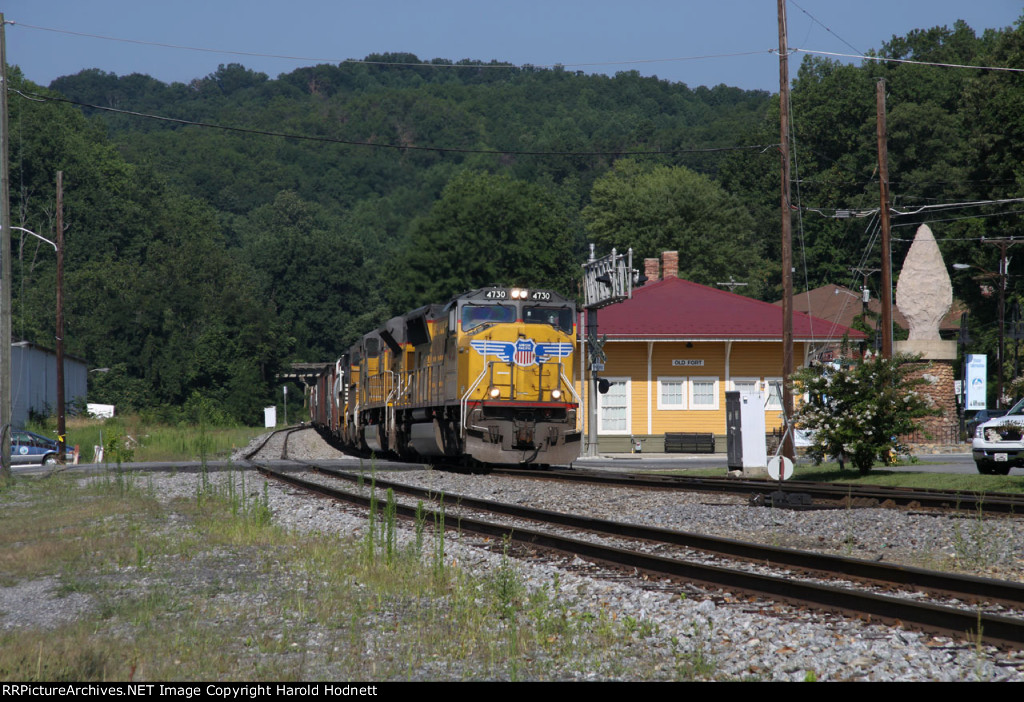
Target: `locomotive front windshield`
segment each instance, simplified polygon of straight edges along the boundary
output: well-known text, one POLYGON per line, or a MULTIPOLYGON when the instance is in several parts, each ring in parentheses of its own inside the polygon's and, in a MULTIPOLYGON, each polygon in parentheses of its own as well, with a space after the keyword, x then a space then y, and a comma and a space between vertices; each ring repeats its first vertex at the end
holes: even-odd
POLYGON ((512 323, 516 321, 516 312, 515 307, 498 304, 486 305, 467 305, 462 308, 462 318, 461 325, 462 331, 467 332, 486 324, 512 323))
POLYGON ((485 326, 516 322, 521 310, 521 319, 524 323, 548 325, 566 334, 573 334, 574 314, 571 307, 521 306, 514 304, 466 304, 461 309, 461 331, 470 332, 485 326))
POLYGON ((573 330, 573 313, 571 309, 565 308, 535 307, 523 307, 523 322, 530 324, 547 324, 567 334, 571 334, 573 330))

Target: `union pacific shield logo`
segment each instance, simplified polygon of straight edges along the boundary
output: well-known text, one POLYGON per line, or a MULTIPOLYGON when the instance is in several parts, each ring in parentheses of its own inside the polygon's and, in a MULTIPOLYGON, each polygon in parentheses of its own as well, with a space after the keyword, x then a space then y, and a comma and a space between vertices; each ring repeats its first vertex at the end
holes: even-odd
POLYGON ((561 358, 568 357, 572 353, 573 343, 537 343, 532 339, 520 339, 515 342, 493 341, 471 341, 471 346, 479 353, 484 356, 497 356, 501 361, 522 367, 526 367, 545 362, 552 357, 561 358))
POLYGON ((514 357, 515 364, 522 367, 533 365, 536 363, 535 344, 532 339, 522 339, 516 342, 514 357))

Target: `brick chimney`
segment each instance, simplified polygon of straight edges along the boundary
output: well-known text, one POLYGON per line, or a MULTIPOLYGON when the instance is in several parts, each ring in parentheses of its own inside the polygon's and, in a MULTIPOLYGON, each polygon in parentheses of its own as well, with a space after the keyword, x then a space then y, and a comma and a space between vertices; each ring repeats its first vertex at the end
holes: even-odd
POLYGON ((663 275, 665 279, 674 278, 678 278, 678 251, 667 251, 662 253, 662 263, 663 275))
POLYGON ((644 273, 648 280, 648 282, 654 282, 659 280, 660 270, 660 263, 659 259, 655 257, 656 258, 644 258, 644 273))

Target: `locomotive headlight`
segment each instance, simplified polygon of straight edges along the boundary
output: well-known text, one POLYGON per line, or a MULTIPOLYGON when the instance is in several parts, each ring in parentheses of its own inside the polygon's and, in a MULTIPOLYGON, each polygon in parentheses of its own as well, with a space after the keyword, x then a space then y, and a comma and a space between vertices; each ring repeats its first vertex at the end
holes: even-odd
POLYGON ((556 400, 557 400, 561 399, 562 395, 562 394, 561 390, 556 388, 557 389, 552 390, 551 393, 551 399, 556 400))
POLYGON ((511 297, 514 299, 525 299, 525 291, 514 287, 511 291, 511 297))
POLYGON ((488 397, 492 399, 497 399, 500 395, 500 389, 496 386, 491 386, 487 392, 488 397))

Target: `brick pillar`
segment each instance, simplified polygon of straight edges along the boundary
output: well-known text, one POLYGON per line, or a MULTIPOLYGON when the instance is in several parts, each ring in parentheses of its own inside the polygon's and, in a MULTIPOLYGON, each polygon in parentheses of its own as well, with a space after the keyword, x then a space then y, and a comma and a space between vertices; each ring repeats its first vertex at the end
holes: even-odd
POLYGON ((918 392, 930 398, 932 406, 941 410, 942 414, 937 416, 928 416, 921 421, 921 435, 916 437, 902 437, 906 440, 932 444, 942 444, 955 443, 959 427, 959 421, 954 390, 954 361, 933 360, 926 364, 911 364, 921 366, 909 375, 910 378, 924 377, 929 383, 916 388, 918 392))
POLYGON ((674 278, 678 278, 678 251, 667 251, 662 253, 662 262, 663 274, 665 279, 674 278))
POLYGON ((644 258, 644 273, 648 280, 648 282, 654 282, 659 280, 660 270, 660 262, 658 258, 644 258))

